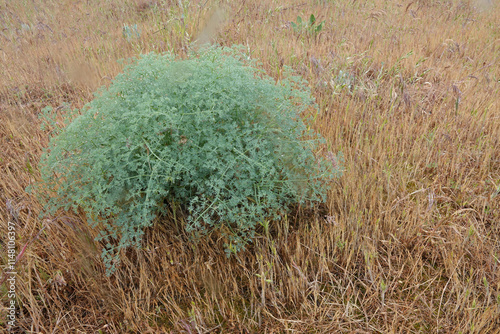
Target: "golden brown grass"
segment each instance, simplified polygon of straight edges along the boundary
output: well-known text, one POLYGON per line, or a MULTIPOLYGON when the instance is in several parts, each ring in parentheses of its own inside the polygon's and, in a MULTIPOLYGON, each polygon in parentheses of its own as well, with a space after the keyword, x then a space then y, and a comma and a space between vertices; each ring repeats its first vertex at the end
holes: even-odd
MULTIPOLYGON (((1 235, 7 231, 7 220, 17 223, 17 250, 28 244, 17 266, 18 332, 55 333, 500 333, 500 29, 500 7, 487 1, 306 1, 102 1, 36 0, 28 2, 0 0, 0 204, 1 235), (270 75, 278 79, 283 65, 291 66, 309 81, 322 112, 315 125, 336 151, 343 151, 345 172, 332 188, 326 208, 294 214, 261 234, 250 249, 228 260, 216 235, 192 246, 182 227, 182 219, 163 219, 147 232, 143 248, 122 253, 122 265, 114 277, 105 277, 99 247, 81 215, 61 213, 58 217, 39 218, 40 204, 24 189, 38 179, 37 163, 49 134, 40 130, 37 116, 45 105, 80 107, 92 99, 92 92, 109 82, 122 68, 116 61, 142 52, 172 50, 182 55, 198 35, 224 45, 244 44, 270 75), (289 25, 299 14, 305 20, 311 13, 326 24, 318 36, 294 32, 289 25), (123 26, 138 24, 142 36, 128 40, 122 34, 123 26), (342 86, 349 79, 353 89, 342 86)), ((0 327, 6 326, 4 307, 0 311, 0 327)), ((2 300, 7 300, 4 286, 0 288, 2 300)))

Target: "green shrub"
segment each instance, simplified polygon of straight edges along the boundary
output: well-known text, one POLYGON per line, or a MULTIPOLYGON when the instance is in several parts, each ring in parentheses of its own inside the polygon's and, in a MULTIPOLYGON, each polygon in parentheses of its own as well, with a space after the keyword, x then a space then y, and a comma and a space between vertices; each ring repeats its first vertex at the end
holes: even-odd
POLYGON ((60 209, 84 210, 91 226, 102 226, 98 239, 105 242, 103 255, 109 274, 114 270, 119 249, 130 246, 139 246, 144 229, 152 224, 152 220, 172 203, 180 203, 189 215, 187 229, 204 234, 219 228, 227 239, 227 252, 237 252, 253 237, 257 224, 276 219, 292 204, 323 201, 326 194, 325 183, 337 172, 327 160, 314 156, 321 138, 307 128, 302 119, 316 110, 309 91, 300 79, 290 75, 278 84, 255 67, 255 63, 236 48, 210 48, 192 54, 184 61, 169 53, 144 55, 126 67, 107 89, 101 89, 93 101, 66 120, 69 126, 57 128, 41 161, 42 185, 42 199, 49 215, 60 209))

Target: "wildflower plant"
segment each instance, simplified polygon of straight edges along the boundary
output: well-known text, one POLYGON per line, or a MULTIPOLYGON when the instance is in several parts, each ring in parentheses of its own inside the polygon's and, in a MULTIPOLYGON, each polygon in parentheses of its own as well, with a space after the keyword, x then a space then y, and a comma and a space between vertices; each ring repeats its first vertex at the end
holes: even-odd
MULTIPOLYGON (((186 59, 178 59, 172 53, 142 55, 126 67, 107 88, 102 88, 89 104, 66 119, 67 126, 58 127, 52 136, 49 147, 42 157, 40 190, 47 214, 53 214, 58 210, 83 210, 90 224, 101 229, 97 239, 104 242, 103 258, 109 275, 115 270, 119 251, 128 246, 139 247, 145 228, 172 203, 179 203, 188 213, 186 229, 202 236, 218 228, 226 238, 228 253, 240 251, 251 240, 259 223, 278 219, 291 205, 325 201, 326 184, 339 171, 328 159, 317 153, 324 140, 310 129, 310 123, 317 110, 305 83, 289 71, 287 77, 278 83, 257 69, 257 64, 238 48, 212 48, 191 53, 186 59)), ((46 115, 49 120, 56 116, 53 112, 46 115)))

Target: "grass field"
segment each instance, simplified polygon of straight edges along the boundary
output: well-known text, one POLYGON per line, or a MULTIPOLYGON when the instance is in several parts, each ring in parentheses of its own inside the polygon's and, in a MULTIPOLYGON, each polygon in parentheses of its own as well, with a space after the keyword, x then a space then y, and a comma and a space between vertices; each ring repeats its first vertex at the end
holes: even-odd
MULTIPOLYGON (((15 333, 500 333, 500 5, 497 1, 377 0, 299 1, 125 0, 107 1, 89 0, 0 0, 0 226, 2 270, 8 262, 7 249, 8 221, 15 223, 17 260, 15 333), (222 241, 214 235, 193 246, 180 220, 159 221, 147 231, 142 249, 124 252, 120 269, 112 277, 105 277, 99 244, 92 241, 96 233, 87 227, 84 215, 64 213, 56 217, 38 218, 42 206, 24 189, 40 178, 37 164, 49 138, 38 117, 44 106, 80 108, 91 100, 98 87, 109 84, 124 66, 116 60, 152 51, 173 51, 183 57, 189 48, 209 41, 221 45, 243 44, 271 77, 279 79, 285 64, 307 79, 321 111, 314 124, 335 151, 344 153, 343 175, 335 181, 325 206, 309 211, 297 211, 259 234, 253 245, 236 257, 226 258, 222 241), (310 15, 315 14, 316 24, 309 26, 310 15)), ((8 326, 8 284, 1 285, 0 331, 8 326)))

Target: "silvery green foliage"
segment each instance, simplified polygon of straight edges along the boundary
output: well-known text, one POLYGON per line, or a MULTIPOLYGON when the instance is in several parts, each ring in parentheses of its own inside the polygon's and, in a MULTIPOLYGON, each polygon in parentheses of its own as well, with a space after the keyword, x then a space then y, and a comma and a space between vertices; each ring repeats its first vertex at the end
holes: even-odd
POLYGON ((122 34, 125 39, 130 42, 131 41, 135 39, 139 39, 140 37, 140 29, 139 29, 137 24, 133 24, 135 25, 127 26, 129 25, 124 25, 122 30, 122 34))
POLYGON ((321 141, 320 137, 307 128, 302 117, 306 110, 316 110, 308 90, 300 78, 291 76, 277 83, 255 67, 255 63, 236 48, 209 48, 192 54, 184 61, 171 54, 145 54, 125 68, 124 72, 117 76, 108 89, 102 89, 68 126, 54 134, 41 162, 41 169, 44 188, 54 190, 44 198, 49 215, 60 209, 84 210, 91 226, 102 226, 98 239, 105 242, 103 255, 109 275, 115 270, 118 251, 129 246, 139 246, 144 230, 169 203, 180 203, 189 215, 187 229, 204 234, 220 227, 227 239, 227 252, 237 252, 253 237, 257 223, 277 219, 292 204, 324 201, 326 194, 324 184, 337 172, 327 160, 315 157, 313 152, 321 141))

